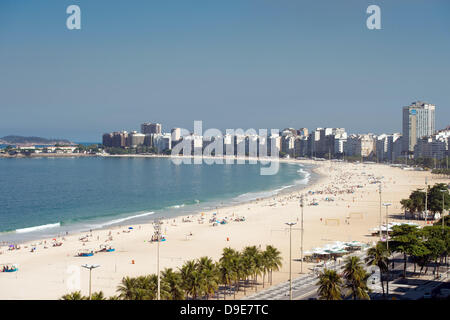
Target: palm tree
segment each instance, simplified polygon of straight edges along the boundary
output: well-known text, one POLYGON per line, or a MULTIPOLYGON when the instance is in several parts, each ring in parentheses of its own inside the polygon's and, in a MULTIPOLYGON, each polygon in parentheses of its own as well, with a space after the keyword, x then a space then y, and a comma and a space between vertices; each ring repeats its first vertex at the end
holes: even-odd
POLYGON ((86 300, 86 297, 82 296, 81 291, 76 291, 71 293, 63 295, 61 298, 61 300, 86 300))
POLYGON ((242 267, 242 279, 245 280, 244 287, 244 294, 246 294, 246 288, 248 284, 248 280, 249 276, 253 274, 254 264, 254 262, 251 256, 247 255, 242 255, 240 259, 240 264, 242 267))
MULTIPOLYGON (((221 266, 219 267, 221 282, 225 285, 225 289, 230 288, 233 281, 236 285, 236 279, 239 279, 239 272, 238 261, 240 260, 240 256, 239 252, 231 248, 224 248, 223 251, 222 256, 219 261, 221 266)), ((226 293, 224 293, 224 298, 226 297, 226 293)), ((234 293, 235 295, 235 290, 234 293)))
POLYGON ((90 300, 106 300, 102 291, 98 291, 100 292, 95 292, 91 294, 91 296, 90 300))
POLYGON ((206 291, 206 284, 204 280, 203 274, 197 270, 196 270, 192 272, 191 281, 191 285, 188 290, 194 300, 195 299, 204 295, 206 291))
MULTIPOLYGON (((134 300, 155 300, 157 297, 157 283, 158 283, 157 279, 157 275, 153 274, 152 275, 146 276, 141 276, 137 277, 137 287, 135 290, 135 296, 134 300)), ((163 290, 161 290, 161 296, 163 296, 163 290)))
MULTIPOLYGON (((124 277, 122 280, 121 285, 118 286, 117 290, 121 299, 128 300, 152 300, 156 299, 157 285, 157 275, 153 274, 149 276, 140 276, 136 278, 124 277)), ((161 290, 162 297, 167 290, 161 290)))
POLYGON ((263 289, 265 286, 265 277, 268 272, 269 272, 270 268, 270 255, 268 251, 266 250, 261 253, 261 258, 263 277, 263 289))
MULTIPOLYGON (((238 292, 240 288, 240 281, 245 279, 248 275, 248 271, 243 263, 243 255, 238 252, 236 252, 234 256, 230 258, 229 264, 231 268, 231 277, 234 283, 234 298, 236 298, 236 292, 238 292)), ((245 287, 244 285, 244 289, 245 291, 245 287)))
POLYGON ((214 295, 218 288, 218 274, 216 265, 211 258, 205 256, 198 259, 196 267, 201 276, 202 282, 202 287, 205 291, 206 297, 208 300, 210 295, 214 295))
POLYGON ((352 256, 347 258, 344 268, 343 275, 346 281, 346 287, 350 290, 350 294, 354 300, 359 299, 370 299, 368 292, 367 281, 369 274, 365 270, 359 257, 352 256))
POLYGON ((245 257, 249 257, 252 261, 252 267, 251 271, 253 278, 253 282, 255 286, 255 290, 257 290, 257 278, 262 272, 262 266, 260 254, 260 250, 255 246, 246 246, 241 254, 245 257))
POLYGON ((341 288, 342 286, 342 280, 339 274, 335 270, 325 269, 319 276, 319 280, 317 284, 315 284, 319 286, 318 291, 319 299, 324 300, 342 300, 341 288))
POLYGON ((166 269, 162 271, 161 283, 165 286, 167 286, 167 300, 182 300, 184 297, 184 291, 182 287, 182 278, 180 273, 178 272, 174 272, 172 268, 166 268, 166 269))
POLYGON ((195 262, 194 260, 190 260, 185 262, 181 268, 179 268, 180 273, 182 281, 182 287, 185 293, 186 297, 187 300, 189 296, 189 290, 191 286, 192 279, 192 275, 195 270, 195 262))
POLYGON ((277 249, 271 245, 267 245, 266 248, 267 255, 269 256, 269 260, 268 264, 270 276, 270 283, 272 286, 272 275, 273 271, 277 271, 282 267, 282 263, 281 252, 277 249))
POLYGON ((232 267, 228 260, 221 260, 219 264, 218 270, 219 274, 219 282, 225 286, 224 293, 224 301, 226 298, 227 288, 231 286, 233 279, 234 276, 232 267))
POLYGON ((204 293, 205 289, 205 283, 203 280, 202 274, 197 270, 198 264, 195 260, 190 260, 185 263, 180 270, 183 284, 183 288, 186 294, 191 296, 194 299, 196 299, 204 293))
POLYGON ((126 277, 124 277, 121 282, 121 283, 117 288, 117 292, 119 293, 119 297, 124 300, 133 300, 135 295, 135 291, 137 284, 136 278, 126 277))
POLYGON ((376 246, 368 249, 365 261, 368 266, 375 265, 380 269, 380 280, 382 288, 382 293, 384 298, 385 294, 383 276, 388 270, 388 260, 389 254, 386 247, 385 243, 379 241, 376 246))

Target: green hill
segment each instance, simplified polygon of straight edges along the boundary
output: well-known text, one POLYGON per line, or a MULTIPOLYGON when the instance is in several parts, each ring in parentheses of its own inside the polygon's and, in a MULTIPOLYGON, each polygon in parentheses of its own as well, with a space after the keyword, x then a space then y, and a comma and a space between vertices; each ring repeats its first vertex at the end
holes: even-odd
POLYGON ((0 144, 10 144, 15 145, 19 144, 46 145, 62 144, 67 145, 74 144, 68 140, 64 139, 49 139, 40 137, 30 136, 32 137, 27 137, 12 135, 11 135, 0 138, 0 144))

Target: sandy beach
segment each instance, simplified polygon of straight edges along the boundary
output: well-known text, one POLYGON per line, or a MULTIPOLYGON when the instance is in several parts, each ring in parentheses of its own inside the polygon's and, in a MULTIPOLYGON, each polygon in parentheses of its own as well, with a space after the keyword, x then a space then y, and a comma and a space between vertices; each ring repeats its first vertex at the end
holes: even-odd
MULTIPOLYGON (((302 193, 305 197, 304 218, 304 251, 335 241, 361 241, 367 243, 375 242, 379 238, 371 236, 369 229, 379 226, 379 184, 372 181, 381 180, 383 202, 392 202, 390 209, 390 221, 401 221, 403 213, 399 201, 407 197, 412 190, 424 187, 426 176, 430 185, 441 182, 450 183, 449 179, 433 176, 429 172, 409 171, 381 164, 355 164, 339 162, 300 160, 290 160, 297 162, 316 165, 315 171, 322 176, 313 184, 307 185, 305 189, 207 212, 199 212, 190 218, 191 222, 182 222, 186 217, 163 220, 162 231, 167 240, 161 243, 161 270, 167 267, 178 268, 184 261, 207 255, 218 260, 224 247, 241 249, 248 245, 260 245, 262 249, 269 244, 281 250, 284 263, 282 269, 273 275, 274 284, 288 279, 289 233, 286 222, 299 222, 301 209, 299 201, 302 193), (229 224, 214 226, 209 221, 215 212, 219 220, 228 217, 229 224), (239 217, 245 217, 245 221, 232 221, 239 217), (335 201, 325 201, 331 197, 335 201), (310 205, 315 202, 319 205, 310 205)), ((0 273, 0 299, 59 299, 62 295, 76 290, 77 272, 80 276, 80 288, 83 294, 88 294, 89 271, 80 267, 84 263, 101 265, 92 272, 92 291, 103 291, 106 296, 116 295, 116 288, 124 276, 137 276, 156 272, 156 243, 149 242, 154 230, 153 225, 149 223, 140 225, 129 225, 93 231, 86 242, 78 240, 88 234, 72 234, 56 240, 63 243, 57 247, 52 247, 52 238, 22 244, 20 250, 10 250, 6 247, 0 247, 0 263, 16 263, 20 271, 13 273, 0 273), (79 249, 91 249, 98 250, 101 244, 111 244, 116 250, 110 253, 98 253, 91 257, 75 257, 79 249), (30 252, 32 247, 36 247, 36 251, 30 252)), ((293 228, 293 259, 300 259, 300 235, 299 224, 293 228)), ((293 261, 294 278, 300 271, 300 262, 293 261)), ((309 272, 310 265, 304 264, 304 272, 309 272)), ((425 222, 415 221, 421 225, 425 222)))

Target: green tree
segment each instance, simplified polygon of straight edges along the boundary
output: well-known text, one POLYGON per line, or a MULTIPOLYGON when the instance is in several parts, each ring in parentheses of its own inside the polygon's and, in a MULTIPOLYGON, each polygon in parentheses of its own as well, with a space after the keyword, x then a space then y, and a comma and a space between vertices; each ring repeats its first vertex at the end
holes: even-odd
POLYGON ((402 253, 404 257, 403 278, 406 278, 407 257, 412 254, 415 247, 419 242, 419 234, 418 230, 416 226, 403 224, 398 226, 394 226, 392 229, 390 245, 392 251, 402 253))
POLYGON ((346 259, 343 272, 343 276, 345 280, 345 287, 349 289, 350 293, 354 300, 359 299, 370 299, 368 294, 369 290, 367 285, 367 281, 370 275, 364 270, 362 262, 359 257, 351 256, 346 259))
POLYGON ((319 285, 318 290, 319 299, 324 300, 342 300, 342 295, 341 291, 343 282, 341 277, 335 270, 325 269, 319 276, 319 282, 315 285, 319 285))
POLYGON ((421 272, 422 270, 424 265, 428 263, 431 252, 425 245, 423 241, 419 241, 418 243, 412 246, 411 256, 410 256, 414 266, 414 273, 416 273, 416 269, 417 265, 421 266, 421 272))
POLYGON ((137 286, 137 283, 136 278, 126 277, 124 277, 121 282, 121 283, 117 288, 117 292, 119 293, 119 297, 124 300, 133 300, 135 296, 135 290, 137 286))
MULTIPOLYGON (((153 274, 148 276, 140 276, 135 278, 125 277, 123 278, 121 283, 117 289, 120 298, 126 300, 153 300, 157 298, 157 275, 153 274)), ((166 288, 161 286, 161 298, 163 299, 167 296, 167 292, 166 288)))
POLYGON ((98 291, 100 292, 95 292, 91 294, 91 296, 90 300, 106 300, 102 291, 98 291))
POLYGON ((63 295, 61 298, 61 300, 86 300, 86 296, 85 298, 81 293, 81 291, 76 291, 71 293, 63 295))
POLYGON ((383 276, 388 272, 388 265, 389 253, 384 242, 378 242, 376 246, 369 248, 366 255, 365 261, 368 266, 373 265, 378 267, 380 271, 380 279, 382 290, 383 298, 385 295, 383 276))
POLYGON ((263 276, 263 289, 265 286, 265 277, 268 273, 270 269, 271 264, 271 260, 270 253, 266 250, 264 250, 261 254, 261 260, 263 276))
POLYGON ((270 283, 272 286, 272 275, 273 271, 278 271, 282 266, 282 261, 281 252, 277 249, 271 245, 267 245, 265 251, 266 251, 269 258, 268 265, 269 272, 270 278, 270 283))
POLYGON ((442 261, 444 256, 446 257, 448 253, 449 240, 449 236, 450 228, 446 227, 445 226, 444 231, 441 226, 437 225, 432 226, 427 226, 422 229, 422 233, 425 238, 424 246, 429 250, 429 260, 434 261, 434 272, 437 276, 439 273, 439 267, 442 261))
POLYGON ((409 212, 414 212, 415 210, 412 200, 408 198, 409 199, 402 199, 400 202, 401 205, 403 210, 405 211, 405 215, 407 210, 409 212))
MULTIPOLYGON (((241 258, 239 252, 231 248, 224 248, 223 251, 222 256, 219 261, 221 266, 219 266, 221 282, 225 285, 226 288, 230 288, 233 283, 236 285, 236 279, 239 279, 239 274, 238 270, 239 270, 238 266, 241 258)), ((234 292, 235 294, 235 289, 234 292)), ((224 297, 225 299, 225 294, 224 297)))
POLYGON ((214 295, 218 288, 219 280, 218 271, 216 265, 211 258, 205 256, 198 259, 196 267, 201 276, 202 282, 202 288, 204 288, 204 293, 206 294, 206 298, 209 299, 209 296, 214 295))
POLYGON ((261 251, 255 246, 248 246, 246 247, 245 247, 242 253, 243 258, 244 257, 248 257, 248 259, 252 261, 251 266, 252 266, 251 271, 251 272, 253 279, 253 283, 255 287, 255 290, 257 290, 257 278, 262 272, 262 268, 261 251))
POLYGON ((230 288, 233 282, 234 276, 234 272, 231 264, 229 260, 226 260, 221 258, 221 260, 218 267, 219 275, 219 282, 225 286, 224 291, 224 299, 226 299, 227 289, 230 288))
POLYGON ((191 296, 193 299, 197 299, 200 296, 205 292, 205 283, 203 280, 201 272, 197 269, 198 265, 195 260, 189 260, 181 267, 180 271, 183 283, 183 288, 186 294, 191 296))
POLYGON ((438 183, 440 184, 436 184, 431 188, 430 189, 428 195, 428 208, 431 212, 435 213, 440 212, 442 215, 443 205, 445 210, 447 210, 450 208, 450 195, 448 191, 448 187, 447 185, 443 183, 438 183))
POLYGON ((181 300, 183 299, 185 294, 182 285, 182 278, 180 273, 178 272, 174 272, 172 268, 167 268, 161 272, 161 283, 164 283, 167 288, 167 300, 181 300))

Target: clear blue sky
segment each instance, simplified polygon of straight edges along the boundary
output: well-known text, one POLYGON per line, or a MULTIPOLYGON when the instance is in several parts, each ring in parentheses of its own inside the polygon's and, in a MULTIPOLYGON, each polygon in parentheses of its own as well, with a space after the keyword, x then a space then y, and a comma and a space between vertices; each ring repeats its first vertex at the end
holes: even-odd
POLYGON ((381 1, 377 0, 304 1, 296 0, 162 0, 158 1, 92 0, 0 0, 0 136, 12 134, 67 138, 76 141, 100 141, 102 133, 121 129, 138 130, 141 121, 161 122, 166 130, 176 126, 192 129, 193 120, 204 120, 204 127, 227 128, 344 127, 350 132, 401 132, 401 107, 417 100, 428 101, 437 105, 437 129, 450 124, 450 1, 414 0, 381 1), (382 12, 382 30, 371 31, 366 28, 366 9, 370 3, 380 5, 382 12), (72 4, 80 5, 82 12, 82 30, 71 31, 66 28, 66 8, 72 4))

